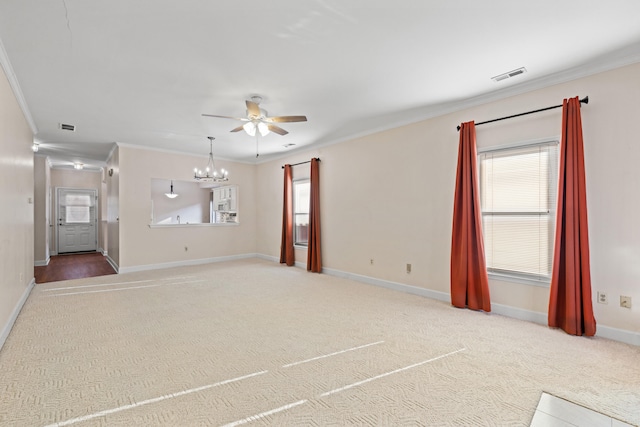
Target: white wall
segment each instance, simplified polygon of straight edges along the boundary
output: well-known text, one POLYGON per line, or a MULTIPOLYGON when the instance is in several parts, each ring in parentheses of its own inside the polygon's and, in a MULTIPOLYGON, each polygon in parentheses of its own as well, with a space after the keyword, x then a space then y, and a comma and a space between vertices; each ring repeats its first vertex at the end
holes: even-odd
POLYGON ((34 275, 34 163, 32 150, 33 134, 12 91, 3 69, 0 67, 0 194, 2 194, 2 208, 0 214, 0 348, 4 342, 33 281, 34 275))
POLYGON ((120 261, 120 228, 119 223, 120 197, 119 193, 120 181, 119 156, 119 147, 115 146, 107 162, 106 170, 108 171, 106 176, 107 198, 107 247, 108 259, 115 269, 118 270, 120 261))
POLYGON ((239 185, 239 209, 240 223, 236 225, 191 225, 155 228, 149 227, 151 212, 151 178, 170 179, 185 181, 192 179, 194 164, 206 163, 206 157, 201 157, 135 148, 120 144, 119 149, 119 266, 124 271, 148 268, 152 266, 160 267, 224 257, 251 255, 256 253, 256 218, 255 165, 220 161, 215 162, 230 171, 229 185, 239 185))
MULTIPOLYGON (((328 268, 449 294, 450 249, 453 201, 458 145, 457 125, 470 120, 481 121, 562 103, 563 98, 589 95, 591 102, 582 108, 590 230, 592 286, 594 295, 598 291, 608 292, 610 302, 606 305, 593 303, 598 325, 640 334, 640 227, 637 220, 640 204, 636 167, 640 162, 640 139, 630 130, 640 115, 640 63, 401 127, 259 165, 257 169, 257 198, 261 210, 258 220, 257 251, 271 257, 279 257, 282 207, 282 165, 321 157, 320 169, 323 263, 328 268), (632 309, 620 308, 618 302, 620 295, 632 296, 635 305, 632 309), (412 272, 408 275, 405 270, 407 262, 412 264, 412 272)), ((561 109, 550 111, 477 127, 478 147, 491 146, 561 134, 561 109)), ((546 318, 549 288, 490 280, 492 302, 546 318)), ((296 251, 296 260, 305 262, 305 251, 296 251)))
POLYGON ((52 227, 48 226, 51 224, 50 207, 50 184, 51 170, 47 156, 35 155, 34 158, 34 253, 35 265, 39 266, 43 266, 48 264, 50 257, 50 243, 52 227))
POLYGON ((102 252, 104 255, 108 255, 108 211, 107 207, 108 193, 107 181, 108 175, 107 168, 102 168, 99 197, 100 219, 98 231, 99 231, 99 245, 98 250, 102 252))

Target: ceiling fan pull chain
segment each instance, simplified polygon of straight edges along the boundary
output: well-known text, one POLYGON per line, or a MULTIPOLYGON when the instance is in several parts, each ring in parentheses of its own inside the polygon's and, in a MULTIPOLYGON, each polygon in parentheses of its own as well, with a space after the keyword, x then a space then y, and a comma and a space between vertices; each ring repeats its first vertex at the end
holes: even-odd
POLYGON ((257 131, 256 134, 256 158, 260 157, 259 156, 258 144, 259 136, 258 137, 259 133, 257 131))

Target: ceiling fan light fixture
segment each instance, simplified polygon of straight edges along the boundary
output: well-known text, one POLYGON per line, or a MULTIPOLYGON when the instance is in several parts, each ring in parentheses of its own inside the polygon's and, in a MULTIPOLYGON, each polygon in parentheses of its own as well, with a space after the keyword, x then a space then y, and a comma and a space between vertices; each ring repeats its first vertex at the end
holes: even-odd
POLYGON ((256 132, 256 125, 252 122, 247 122, 242 126, 246 133, 250 135, 251 136, 255 136, 256 132))
POLYGON ((237 120, 243 122, 243 124, 232 129, 231 132, 239 132, 243 130, 251 137, 257 137, 259 132, 263 137, 271 133, 274 133, 283 136, 289 133, 278 125, 282 123, 307 122, 307 117, 302 115, 292 116, 269 116, 266 110, 262 109, 259 105, 262 100, 261 96, 253 95, 251 100, 245 100, 246 108, 246 117, 236 117, 208 114, 202 114, 202 116, 237 120))
POLYGON ((260 134, 261 136, 265 136, 271 133, 266 123, 260 121, 256 124, 253 120, 249 122, 245 123, 242 127, 248 135, 252 136, 252 137, 256 135, 256 129, 260 134))
POLYGON ((266 136, 270 132, 268 126, 268 125, 263 122, 259 122, 257 126, 258 128, 258 130, 262 136, 266 136))

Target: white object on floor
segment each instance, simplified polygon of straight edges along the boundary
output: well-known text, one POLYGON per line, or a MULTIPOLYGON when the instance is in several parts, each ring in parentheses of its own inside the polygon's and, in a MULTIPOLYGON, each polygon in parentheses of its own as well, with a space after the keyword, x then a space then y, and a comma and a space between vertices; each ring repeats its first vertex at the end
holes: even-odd
POLYGON ((571 427, 575 426, 586 427, 633 427, 632 425, 610 417, 584 407, 546 393, 542 393, 540 400, 533 418, 529 427, 571 427))

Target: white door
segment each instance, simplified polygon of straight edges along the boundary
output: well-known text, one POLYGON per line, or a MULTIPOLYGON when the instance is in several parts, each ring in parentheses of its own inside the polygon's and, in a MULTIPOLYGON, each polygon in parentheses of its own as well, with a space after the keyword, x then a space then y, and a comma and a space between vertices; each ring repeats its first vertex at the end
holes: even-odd
POLYGON ((97 220, 96 216, 97 206, 97 190, 80 189, 58 188, 57 191, 58 249, 58 253, 93 251, 97 250, 97 220))

